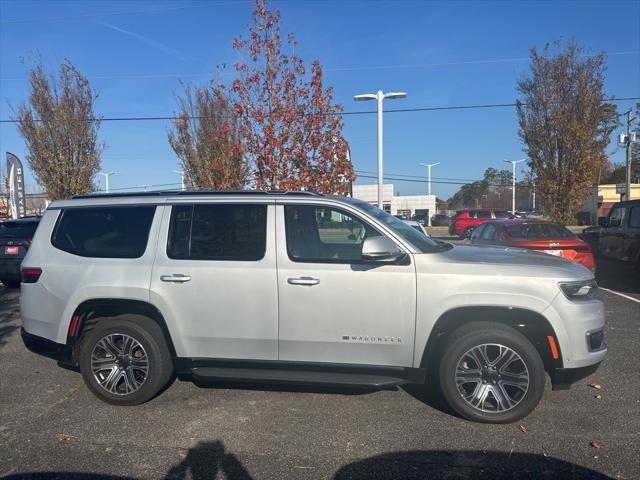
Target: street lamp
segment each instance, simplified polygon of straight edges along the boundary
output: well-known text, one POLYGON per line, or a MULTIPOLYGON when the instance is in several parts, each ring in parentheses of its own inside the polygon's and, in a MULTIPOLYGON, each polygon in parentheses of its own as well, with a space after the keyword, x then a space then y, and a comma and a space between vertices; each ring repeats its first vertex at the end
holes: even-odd
POLYGON ((378 194, 378 208, 383 209, 383 99, 396 99, 405 98, 407 94, 404 92, 394 92, 384 93, 380 90, 375 94, 363 94, 354 96, 354 100, 359 101, 377 100, 377 155, 378 165, 377 172, 378 194))
POLYGON ((179 170, 174 170, 174 173, 178 173, 180 175, 181 181, 181 190, 184 191, 185 189, 185 173, 183 169, 179 170))
POLYGON ((505 159, 504 161, 507 163, 511 163, 512 165, 512 213, 515 217, 515 195, 516 175, 516 164, 525 161, 525 159, 515 160, 509 160, 505 159))
POLYGON ((100 172, 99 175, 103 175, 105 178, 105 192, 108 193, 109 193, 109 176, 110 176, 116 173, 117 172, 100 172))
MULTIPOLYGON (((428 170, 428 195, 430 198, 431 194, 431 167, 435 166, 440 164, 442 162, 438 162, 436 163, 430 164, 422 163, 418 163, 418 165, 425 166, 428 170)), ((431 223, 431 215, 428 215, 428 226, 432 226, 431 223)))

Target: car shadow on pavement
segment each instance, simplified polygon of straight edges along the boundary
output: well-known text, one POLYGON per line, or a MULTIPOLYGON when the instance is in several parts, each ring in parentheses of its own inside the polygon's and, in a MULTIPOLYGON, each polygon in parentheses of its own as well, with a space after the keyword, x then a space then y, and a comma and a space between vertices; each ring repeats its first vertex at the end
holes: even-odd
MULTIPOLYGON (((419 451, 392 452, 356 461, 343 466, 334 474, 334 480, 375 479, 379 480, 440 479, 534 479, 542 478, 553 479, 558 478, 567 479, 600 480, 612 478, 585 467, 550 457, 536 454, 487 451, 419 451)), ((251 476, 235 455, 226 451, 222 441, 200 443, 189 450, 183 460, 169 469, 163 478, 167 480, 206 480, 222 478, 229 480, 251 480, 251 476)), ((74 472, 36 472, 10 475, 3 480, 136 480, 132 477, 127 477, 74 472)), ((286 473, 281 472, 280 478, 287 478, 286 473)))
POLYGON ((0 287, 0 347, 6 343, 8 336, 18 329, 17 319, 19 316, 19 304, 15 300, 17 295, 16 291, 0 287))
POLYGON ((351 463, 339 469, 334 476, 334 480, 375 479, 379 480, 446 479, 540 479, 576 479, 600 480, 612 478, 590 469, 547 456, 525 453, 486 451, 426 451, 418 450, 387 453, 351 463))

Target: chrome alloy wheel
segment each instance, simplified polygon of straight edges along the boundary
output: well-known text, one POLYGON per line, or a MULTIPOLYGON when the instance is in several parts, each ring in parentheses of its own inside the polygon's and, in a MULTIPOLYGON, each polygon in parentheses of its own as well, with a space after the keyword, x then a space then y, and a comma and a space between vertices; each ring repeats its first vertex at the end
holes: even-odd
POLYGON ((104 337, 96 343, 91 355, 91 368, 94 378, 100 386, 111 394, 126 395, 136 392, 146 381, 149 369, 148 357, 144 348, 135 338, 125 334, 113 333, 104 337))
POLYGON ((513 409, 523 400, 529 388, 530 379, 527 367, 522 358, 511 348, 498 344, 482 344, 469 349, 458 361, 456 369, 456 385, 461 396, 468 404, 479 411, 493 413, 503 412, 513 409))

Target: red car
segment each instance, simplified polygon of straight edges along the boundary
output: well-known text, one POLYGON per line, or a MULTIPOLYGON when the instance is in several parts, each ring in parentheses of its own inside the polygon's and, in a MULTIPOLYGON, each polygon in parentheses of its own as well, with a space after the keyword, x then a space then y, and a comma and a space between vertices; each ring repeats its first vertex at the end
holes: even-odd
POLYGON ((591 247, 564 226, 549 221, 526 219, 513 219, 509 220, 487 222, 476 229, 466 243, 474 245, 490 245, 507 246, 530 249, 556 256, 579 263, 591 270, 595 269, 595 263, 591 247))
POLYGON ((515 218, 512 214, 505 210, 486 208, 488 209, 463 210, 459 211, 453 216, 449 222, 449 234, 465 238, 469 236, 474 229, 485 222, 497 219, 508 219, 515 218))

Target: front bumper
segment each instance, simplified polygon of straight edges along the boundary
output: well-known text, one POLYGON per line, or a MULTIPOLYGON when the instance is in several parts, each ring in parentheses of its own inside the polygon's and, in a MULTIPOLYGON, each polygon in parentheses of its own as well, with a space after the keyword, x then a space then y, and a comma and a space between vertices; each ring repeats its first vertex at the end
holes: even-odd
POLYGON ((37 354, 56 360, 61 363, 68 365, 74 365, 75 363, 72 346, 57 343, 48 339, 31 334, 27 332, 22 327, 21 332, 23 342, 27 349, 37 354))
POLYGON ((565 390, 570 389, 571 385, 593 374, 600 366, 600 362, 595 364, 577 368, 558 368, 553 371, 551 376, 553 390, 565 390))

